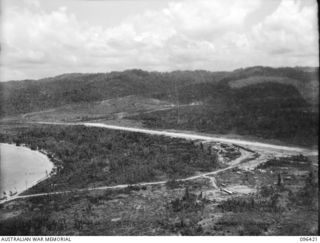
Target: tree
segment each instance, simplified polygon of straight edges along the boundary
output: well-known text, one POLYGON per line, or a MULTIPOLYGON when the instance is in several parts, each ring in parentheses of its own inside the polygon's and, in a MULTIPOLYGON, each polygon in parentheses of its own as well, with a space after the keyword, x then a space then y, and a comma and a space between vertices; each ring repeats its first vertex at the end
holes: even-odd
POLYGON ((278 177, 277 184, 279 187, 283 185, 283 181, 280 173, 279 172, 278 177))

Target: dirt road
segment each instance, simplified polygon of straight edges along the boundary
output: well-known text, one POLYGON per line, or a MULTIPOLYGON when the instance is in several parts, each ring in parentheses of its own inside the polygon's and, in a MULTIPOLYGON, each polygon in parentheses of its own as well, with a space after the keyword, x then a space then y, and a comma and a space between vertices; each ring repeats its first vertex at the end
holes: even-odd
MULTIPOLYGON (((253 168, 259 164, 264 162, 271 158, 283 156, 288 156, 294 154, 314 155, 318 155, 318 151, 305 149, 304 148, 296 147, 282 146, 257 142, 248 141, 244 140, 219 137, 212 135, 204 135, 185 132, 178 132, 154 130, 148 129, 110 125, 99 123, 70 123, 48 122, 38 122, 38 124, 63 125, 83 125, 89 127, 97 127, 115 130, 143 133, 153 135, 165 136, 193 140, 200 140, 206 142, 220 142, 230 144, 235 144, 243 146, 248 146, 252 150, 258 153, 259 157, 257 158, 256 154, 244 149, 240 149, 241 153, 241 156, 230 163, 228 167, 214 171, 201 174, 177 180, 180 181, 188 181, 211 175, 214 175, 227 170, 238 167, 245 169, 253 168)), ((81 189, 56 192, 33 194, 21 196, 19 195, 0 202, 0 204, 13 200, 27 198, 60 194, 95 190, 118 189, 125 188, 129 186, 138 186, 159 185, 164 184, 168 181, 149 182, 132 184, 125 184, 113 186, 105 186, 81 189)))
MULTIPOLYGON (((127 188, 125 187, 134 186, 139 186, 158 185, 162 185, 166 183, 167 183, 167 179, 162 181, 152 182, 147 182, 132 184, 124 184, 113 186, 104 186, 88 188, 79 189, 62 191, 55 192, 41 193, 25 195, 19 195, 12 197, 8 198, 7 200, 3 200, 0 204, 14 200, 19 199, 21 199, 37 197, 53 195, 65 194, 70 193, 81 192, 97 190, 118 189, 127 188)), ((195 176, 191 176, 186 178, 181 179, 177 179, 177 181, 186 181, 193 180, 211 175, 217 174, 224 171, 237 167, 240 163, 244 161, 248 161, 255 158, 253 154, 248 152, 244 150, 241 151, 241 156, 239 157, 231 163, 228 167, 214 171, 200 174, 195 176)))
POLYGON ((86 123, 88 122, 80 123, 71 123, 49 122, 36 122, 39 124, 64 125, 83 125, 89 127, 97 127, 109 129, 116 130, 141 133, 153 135, 164 136, 187 139, 192 140, 200 140, 210 142, 219 142, 231 144, 235 144, 255 148, 273 151, 286 152, 290 152, 298 154, 301 153, 307 155, 318 155, 318 150, 311 150, 299 147, 284 146, 264 143, 245 140, 239 139, 226 138, 222 136, 208 135, 203 135, 200 133, 193 133, 186 131, 181 132, 177 132, 162 130, 155 130, 142 128, 130 127, 111 125, 100 123, 86 123))

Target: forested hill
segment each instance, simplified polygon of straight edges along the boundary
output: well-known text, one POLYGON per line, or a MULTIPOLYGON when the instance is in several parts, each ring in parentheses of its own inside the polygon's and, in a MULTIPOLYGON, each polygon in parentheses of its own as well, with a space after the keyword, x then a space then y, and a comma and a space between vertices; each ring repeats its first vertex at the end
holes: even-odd
POLYGON ((1 110, 1 116, 25 113, 34 111, 38 111, 63 105, 81 102, 90 102, 132 95, 152 97, 158 94, 169 93, 177 87, 185 86, 192 83, 207 82, 217 82, 226 74, 222 72, 192 71, 177 71, 169 73, 151 72, 147 72, 140 70, 129 70, 121 72, 102 73, 92 74, 65 74, 51 78, 47 78, 39 80, 31 80, 4 82, 0 84, 1 110))
MULTIPOLYGON (((207 98, 211 99, 214 96, 229 94, 231 89, 233 94, 238 92, 241 88, 266 82, 271 83, 278 83, 291 86, 301 94, 302 102, 306 102, 311 106, 318 106, 318 68, 281 68, 259 67, 251 67, 244 69, 239 69, 232 72, 212 72, 200 70, 196 71, 178 71, 162 73, 160 72, 148 72, 140 70, 129 70, 121 72, 100 73, 92 74, 64 74, 59 76, 37 80, 28 80, 4 82, 0 83, 0 96, 1 100, 0 115, 2 117, 12 115, 44 110, 69 104, 97 101, 131 95, 162 99, 165 100, 186 102, 197 101, 207 98)), ((276 93, 277 86, 272 86, 276 93)))

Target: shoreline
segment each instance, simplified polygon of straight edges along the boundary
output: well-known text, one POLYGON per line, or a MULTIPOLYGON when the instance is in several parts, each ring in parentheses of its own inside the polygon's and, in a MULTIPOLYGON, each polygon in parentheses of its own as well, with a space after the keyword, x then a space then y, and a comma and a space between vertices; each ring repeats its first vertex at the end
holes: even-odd
MULTIPOLYGON (((10 200, 24 193, 39 183, 49 178, 53 175, 57 168, 57 166, 53 159, 48 156, 49 154, 47 151, 43 150, 32 150, 31 148, 24 144, 20 144, 19 146, 14 143, 0 143, 1 146, 9 146, 13 148, 17 149, 26 153, 32 153, 34 157, 35 156, 39 157, 42 161, 49 162, 47 166, 46 167, 46 174, 38 179, 34 180, 28 185, 26 185, 25 189, 20 188, 16 188, 16 191, 14 191, 18 193, 12 196, 7 195, 7 199, 4 199, 0 201, 2 202, 6 202, 4 201, 10 200)), ((9 192, 11 188, 3 190, 3 192, 9 192)), ((1 198, 3 195, 1 191, 1 193, 1 198)), ((2 168, 0 172, 1 174, 2 172, 2 168)), ((22 171, 26 173, 28 172, 24 171, 22 171)), ((28 178, 28 175, 25 177, 28 178)), ((33 174, 32 172, 31 175, 33 174)))

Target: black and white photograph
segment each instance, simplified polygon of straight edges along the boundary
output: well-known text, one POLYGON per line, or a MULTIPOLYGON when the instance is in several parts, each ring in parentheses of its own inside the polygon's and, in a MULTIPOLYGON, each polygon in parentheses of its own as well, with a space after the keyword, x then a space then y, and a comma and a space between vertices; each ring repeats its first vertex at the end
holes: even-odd
MULTIPOLYGON (((318 2, 313 0, 1 0, 0 20, 0 242, 47 241, 70 242, 86 238, 86 242, 106 242, 114 236, 154 236, 147 241, 160 238, 174 242, 175 236, 192 241, 239 240, 257 236, 268 239, 272 236, 286 236, 294 242, 316 242, 319 234, 318 136, 319 124, 319 47, 318 2)), ((132 237, 137 242, 144 237, 132 237)))

